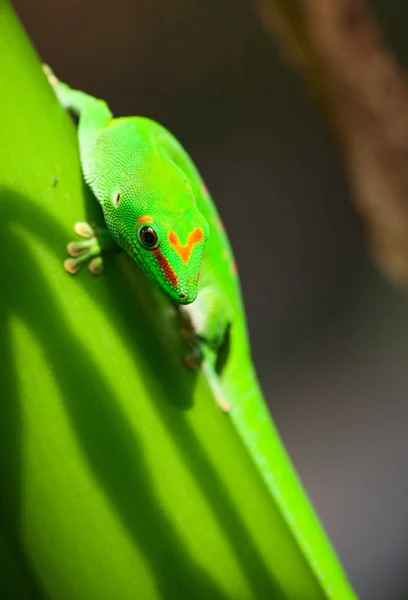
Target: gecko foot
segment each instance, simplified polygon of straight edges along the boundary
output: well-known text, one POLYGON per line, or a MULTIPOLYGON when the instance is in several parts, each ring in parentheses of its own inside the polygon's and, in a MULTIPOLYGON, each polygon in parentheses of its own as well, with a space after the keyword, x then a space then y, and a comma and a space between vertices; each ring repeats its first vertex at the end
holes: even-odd
POLYGON ((193 331, 187 328, 182 327, 179 331, 181 337, 190 348, 190 352, 185 355, 184 360, 185 364, 189 369, 193 370, 198 369, 201 365, 203 361, 203 355, 200 347, 199 342, 193 331))
POLYGON ((83 239, 71 242, 67 245, 67 251, 71 258, 64 260, 64 269, 71 274, 74 274, 88 261, 88 267, 91 273, 96 275, 101 273, 103 268, 102 247, 103 230, 92 226, 85 222, 77 222, 74 227, 75 232, 83 239))

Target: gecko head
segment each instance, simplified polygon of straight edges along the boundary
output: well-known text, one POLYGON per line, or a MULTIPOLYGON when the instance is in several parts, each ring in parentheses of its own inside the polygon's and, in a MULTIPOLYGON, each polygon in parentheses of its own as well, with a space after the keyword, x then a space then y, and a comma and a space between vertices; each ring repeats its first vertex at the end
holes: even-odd
POLYGON ((160 144, 154 140, 150 147, 136 152, 132 151, 127 160, 116 161, 113 170, 115 177, 113 181, 110 172, 101 189, 101 201, 106 223, 114 239, 135 261, 152 281, 176 304, 189 304, 196 300, 202 257, 208 235, 208 224, 198 208, 193 187, 182 169, 171 160, 160 144))
POLYGON ((109 229, 115 240, 135 261, 152 281, 176 304, 190 304, 196 299, 203 252, 208 235, 208 225, 194 202, 187 202, 187 208, 180 208, 180 202, 152 202, 134 201, 131 194, 121 193, 116 199, 116 205, 104 213, 109 229))
POLYGON ((131 254, 153 282, 174 302, 178 304, 189 304, 196 300, 202 256, 208 234, 208 226, 205 220, 195 207, 194 209, 173 214, 144 214, 137 219, 134 242, 132 246, 131 254))

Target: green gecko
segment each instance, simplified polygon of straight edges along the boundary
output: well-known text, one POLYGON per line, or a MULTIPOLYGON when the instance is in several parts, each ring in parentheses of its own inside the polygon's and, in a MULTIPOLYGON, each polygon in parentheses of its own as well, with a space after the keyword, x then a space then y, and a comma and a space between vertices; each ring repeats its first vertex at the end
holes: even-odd
POLYGON ((305 495, 272 421, 252 364, 244 309, 237 270, 230 244, 217 210, 194 163, 177 139, 161 125, 145 117, 114 118, 106 103, 60 82, 45 64, 43 68, 61 105, 79 115, 78 135, 80 155, 84 178, 101 205, 107 229, 96 228, 87 223, 76 223, 75 230, 82 239, 68 244, 68 251, 71 257, 65 261, 65 269, 72 274, 87 262, 92 273, 99 274, 103 266, 103 253, 107 248, 117 246, 126 251, 158 288, 177 306, 186 324, 182 333, 193 350, 187 357, 187 365, 202 368, 218 403, 228 414, 274 499, 285 524, 291 531, 295 546, 299 546, 316 577, 324 597, 342 600, 355 598, 305 495))
POLYGON ((103 266, 102 254, 107 247, 116 245, 127 252, 145 273, 179 309, 185 323, 181 331, 193 352, 185 357, 191 368, 201 366, 205 372, 219 405, 227 412, 230 408, 230 399, 242 391, 235 388, 242 379, 230 368, 226 368, 225 383, 231 379, 231 385, 220 386, 216 366, 221 348, 232 339, 230 365, 236 365, 238 372, 243 368, 242 360, 247 354, 248 344, 236 267, 231 248, 219 215, 204 183, 190 157, 173 135, 158 123, 143 117, 114 118, 106 103, 60 82, 47 65, 44 70, 61 104, 79 115, 78 135, 81 161, 84 177, 102 207, 107 230, 96 228, 82 222, 75 224, 75 232, 84 239, 68 244, 69 259, 64 262, 67 272, 74 273, 87 261, 92 273, 99 274, 103 266))

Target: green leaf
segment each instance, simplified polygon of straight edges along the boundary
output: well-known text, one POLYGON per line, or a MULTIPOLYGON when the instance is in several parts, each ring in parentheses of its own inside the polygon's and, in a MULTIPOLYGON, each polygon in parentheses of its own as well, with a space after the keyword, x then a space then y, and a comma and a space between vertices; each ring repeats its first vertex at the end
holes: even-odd
MULTIPOLYGON (((41 70, 40 63, 8 3, 0 0, 0 101, 2 120, 0 138, 0 188, 1 258, 0 262, 1 362, 1 564, 1 598, 50 598, 54 600, 91 600, 176 598, 215 599, 285 598, 292 600, 354 598, 333 555, 339 578, 322 586, 312 565, 302 551, 231 422, 216 405, 203 375, 182 368, 183 344, 179 338, 174 311, 125 255, 112 259, 101 277, 92 277, 86 269, 73 278, 64 271, 65 245, 73 238, 72 224, 85 219, 103 223, 97 204, 83 184, 74 125, 59 105, 41 70)), ((319 527, 310 512, 310 528, 319 527)), ((293 489, 302 501, 302 490, 293 489)))

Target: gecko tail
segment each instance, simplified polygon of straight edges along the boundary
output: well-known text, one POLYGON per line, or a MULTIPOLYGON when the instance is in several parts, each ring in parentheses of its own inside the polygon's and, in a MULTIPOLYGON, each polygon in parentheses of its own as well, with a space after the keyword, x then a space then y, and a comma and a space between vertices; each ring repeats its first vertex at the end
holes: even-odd
POLYGON ((61 105, 66 109, 84 118, 85 124, 101 128, 106 126, 112 119, 112 114, 105 102, 81 91, 72 88, 59 80, 52 70, 50 66, 44 63, 42 69, 55 93, 61 105))

